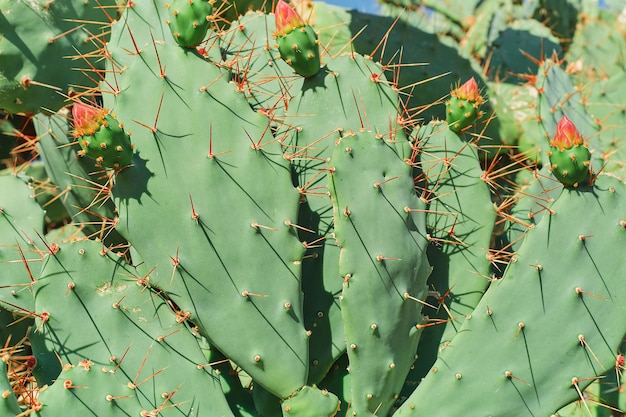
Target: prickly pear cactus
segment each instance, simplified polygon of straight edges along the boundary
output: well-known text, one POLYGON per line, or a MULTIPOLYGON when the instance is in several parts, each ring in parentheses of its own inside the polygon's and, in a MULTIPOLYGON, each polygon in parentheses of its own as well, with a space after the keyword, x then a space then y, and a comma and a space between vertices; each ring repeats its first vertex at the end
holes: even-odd
POLYGON ((0 404, 0 415, 9 417, 132 416, 332 417, 337 416, 607 416, 626 413, 624 366, 626 307, 620 255, 626 251, 626 186, 624 180, 623 1, 557 0, 419 0, 383 1, 377 15, 306 0, 266 2, 258 0, 87 1, 0 0, 0 404))
POLYGON ((577 399, 584 388, 600 374, 614 367, 619 346, 626 329, 622 322, 610 319, 626 315, 623 299, 626 295, 620 280, 620 267, 606 247, 626 249, 626 223, 624 215, 626 184, 610 176, 599 176, 593 187, 565 188, 536 227, 528 231, 523 244, 501 280, 493 283, 457 336, 443 351, 428 376, 395 415, 426 415, 443 416, 459 414, 467 407, 478 415, 506 415, 511 416, 550 415, 569 402, 577 399), (433 386, 443 390, 450 400, 441 402, 428 401, 433 386), (485 347, 485 340, 500 348, 495 350, 485 347), (558 256, 554 256, 553 247, 559 247, 558 256), (466 397, 464 401, 453 400, 461 396, 466 397))
POLYGON ((480 94, 478 86, 474 78, 470 78, 468 81, 456 88, 451 92, 451 96, 448 102, 446 102, 446 115, 448 124, 450 129, 455 132, 459 132, 464 130, 476 122, 482 115, 480 108, 484 100, 480 94))
POLYGON ((549 157, 553 174, 564 184, 576 186, 588 178, 592 172, 590 172, 591 155, 581 135, 573 124, 565 115, 557 126, 555 135, 550 142, 550 148, 549 157))
POLYGON ((392 405, 414 360, 420 333, 420 313, 422 305, 419 301, 425 297, 427 280, 430 270, 425 251, 427 244, 423 204, 413 192, 411 148, 408 142, 389 143, 371 132, 344 136, 337 142, 330 163, 329 188, 333 202, 335 234, 340 251, 339 271, 343 279, 341 303, 352 384, 351 415, 385 415, 392 405), (367 225, 375 221, 379 226, 370 230, 367 225), (375 303, 376 309, 368 308, 375 303))
POLYGON ((133 147, 128 136, 116 118, 105 109, 100 109, 79 103, 75 103, 72 107, 72 112, 75 130, 74 135, 82 149, 80 156, 86 155, 95 160, 96 166, 119 169, 128 166, 132 159, 133 147))
POLYGON ((309 77, 315 75, 320 69, 320 54, 317 35, 311 26, 305 23, 298 13, 282 0, 277 3, 275 15, 276 17, 276 33, 279 51, 283 60, 291 66, 299 74, 305 77, 309 77))

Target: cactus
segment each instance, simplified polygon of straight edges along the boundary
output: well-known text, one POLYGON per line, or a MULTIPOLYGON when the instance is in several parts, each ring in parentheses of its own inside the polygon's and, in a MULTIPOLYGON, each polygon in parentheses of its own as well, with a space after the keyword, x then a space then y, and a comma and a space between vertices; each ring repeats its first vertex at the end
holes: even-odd
POLYGON ((387 414, 394 401, 413 362, 420 334, 419 319, 422 304, 415 301, 423 299, 427 290, 426 283, 430 269, 425 255, 426 239, 423 204, 414 193, 412 177, 411 150, 409 143, 400 141, 389 144, 372 134, 363 133, 341 138, 336 145, 330 163, 329 188, 333 202, 335 234, 340 251, 339 271, 343 279, 341 304, 352 383, 351 415, 387 414), (379 222, 376 228, 367 228, 376 218, 379 222), (377 309, 368 308, 375 304, 377 309))
POLYGON ((528 416, 607 415, 624 411, 624 344, 626 309, 620 254, 626 250, 623 69, 623 5, 616 1, 602 8, 590 0, 383 1, 379 16, 305 0, 266 2, 254 0, 90 1, 0 1, 0 160, 0 351, 0 413, 9 417, 83 415, 280 417, 458 415, 528 416))
POLYGON ((72 0, 65 2, 52 1, 4 0, 0 3, 3 22, 2 35, 0 39, 0 52, 4 62, 0 71, 0 107, 14 113, 55 112, 67 104, 66 100, 69 95, 83 94, 97 88, 97 84, 103 76, 104 68, 104 61, 98 59, 98 51, 107 40, 107 28, 117 16, 115 0, 72 0))
POLYGON ((478 153, 472 141, 454 132, 444 123, 435 121, 422 126, 411 135, 414 143, 421 151, 416 177, 420 198, 428 203, 426 217, 429 238, 428 259, 433 269, 428 281, 429 295, 424 311, 427 321, 422 325, 424 333, 418 351, 421 360, 416 364, 410 376, 411 380, 418 381, 427 373, 441 348, 450 343, 459 331, 463 322, 472 312, 488 285, 491 271, 488 253, 496 214, 479 160, 478 153))
POLYGON ((213 10, 211 3, 207 0, 175 0, 167 5, 169 13, 168 25, 176 41, 180 46, 188 48, 193 48, 203 41, 210 27, 213 10))
POLYGON ((107 109, 99 109, 76 102, 72 107, 72 111, 75 130, 74 134, 82 150, 79 154, 88 156, 95 159, 97 167, 115 168, 120 169, 127 166, 132 161, 133 147, 128 136, 113 115, 109 114, 107 109))
POLYGON ((478 86, 474 78, 470 78, 468 81, 454 89, 451 93, 450 100, 446 102, 447 113, 446 113, 448 125, 452 131, 459 132, 467 128, 476 122, 482 115, 480 108, 484 100, 480 94, 478 86))
POLYGON ((620 266, 605 252, 603 239, 593 239, 600 236, 611 240, 611 245, 624 246, 623 194, 626 190, 624 183, 608 176, 600 176, 593 187, 565 188, 536 227, 528 232, 523 244, 501 280, 491 286, 457 336, 444 350, 428 376, 396 414, 400 416, 424 414, 433 415, 452 415, 467 407, 477 414, 484 415, 497 412, 503 415, 550 415, 562 405, 579 398, 579 394, 597 375, 614 366, 617 354, 615 350, 622 340, 624 326, 610 319, 615 315, 622 316, 624 307, 618 270, 620 266), (430 386, 436 386, 452 398, 470 393, 474 394, 462 402, 452 400, 435 403, 426 399, 430 386), (558 257, 552 256, 546 249, 554 245, 562 248, 558 257), (483 355, 478 366, 472 366, 468 359, 483 355), (578 320, 562 321, 556 319, 561 313, 578 320), (484 345, 486 340, 502 348, 495 351, 484 345), (545 367, 545 362, 558 361, 558 367, 545 367), (541 343, 546 337, 554 341, 548 345, 541 343), (491 393, 490 402, 480 392, 491 393), (510 308, 518 303, 525 307, 510 308))
POLYGON ((555 135, 550 142, 550 148, 549 157, 553 174, 564 184, 576 186, 589 178, 590 172, 589 166, 591 157, 590 153, 582 137, 572 122, 565 115, 557 125, 555 135))
POLYGON ((310 77, 316 74, 320 68, 320 56, 317 36, 312 27, 304 22, 297 12, 282 0, 279 0, 276 6, 275 14, 276 18, 276 33, 279 51, 283 60, 291 66, 299 74, 305 77, 310 77))

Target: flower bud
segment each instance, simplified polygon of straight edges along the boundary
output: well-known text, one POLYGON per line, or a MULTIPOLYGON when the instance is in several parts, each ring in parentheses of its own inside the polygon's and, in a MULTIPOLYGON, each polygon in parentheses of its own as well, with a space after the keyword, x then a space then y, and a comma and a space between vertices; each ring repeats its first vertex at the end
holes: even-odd
POLYGON ((567 186, 577 186, 589 178, 592 173, 590 162, 591 155, 583 138, 572 121, 564 115, 558 123, 555 134, 550 143, 550 149, 548 153, 551 165, 551 170, 555 177, 562 183, 567 186))
POLYGON ((584 143, 582 136, 578 131, 576 127, 567 116, 563 116, 557 125, 556 132, 553 138, 550 142, 550 146, 557 147, 562 151, 566 149, 570 149, 574 146, 580 145, 584 143))
POLYGON ((275 15, 277 35, 284 36, 297 28, 305 26, 305 24, 303 20, 297 12, 283 0, 279 0, 275 9, 275 15))
POLYGON ((476 121, 482 117, 483 113, 480 108, 484 102, 484 98, 480 95, 480 91, 475 79, 472 77, 462 85, 455 88, 451 91, 450 98, 446 103, 446 117, 450 130, 458 133, 463 131, 474 124, 476 121))
POLYGON ((105 109, 98 108, 84 104, 80 102, 76 102, 72 107, 72 114, 74 122, 74 137, 79 137, 85 135, 92 135, 99 129, 109 111, 105 109))
POLYGON ((472 77, 462 85, 456 89, 456 96, 460 99, 468 100, 470 102, 477 102, 482 103, 483 99, 480 95, 479 87, 474 78, 472 77))
POLYGON ((109 168, 120 169, 125 167, 131 163, 134 148, 130 141, 130 137, 124 131, 122 126, 108 109, 93 107, 77 101, 73 106, 72 111, 74 122, 74 136, 81 148, 77 155, 82 156, 88 156, 96 161, 96 166, 109 168))

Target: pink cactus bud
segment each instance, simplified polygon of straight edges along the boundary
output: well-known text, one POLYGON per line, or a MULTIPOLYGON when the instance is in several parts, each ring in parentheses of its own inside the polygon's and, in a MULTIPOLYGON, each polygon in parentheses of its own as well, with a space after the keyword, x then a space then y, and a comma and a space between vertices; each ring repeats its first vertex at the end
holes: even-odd
POLYGON ((93 134, 103 123, 104 117, 110 112, 106 109, 98 108, 84 104, 80 102, 76 102, 72 108, 72 114, 74 121, 74 136, 77 137, 87 134, 93 134))
POLYGON ((275 9, 275 16, 277 32, 277 35, 283 36, 291 32, 293 30, 305 26, 305 23, 298 13, 289 5, 284 0, 279 0, 275 9))
POLYGON ((483 99, 480 94, 479 88, 473 76, 462 85, 456 89, 456 94, 459 99, 463 99, 467 100, 471 102, 482 102, 483 99))
POLYGON ((550 146, 557 147, 562 151, 566 149, 570 149, 574 146, 580 145, 584 143, 582 136, 578 131, 576 127, 570 119, 565 116, 564 115, 557 125, 556 132, 553 138, 550 142, 550 146))

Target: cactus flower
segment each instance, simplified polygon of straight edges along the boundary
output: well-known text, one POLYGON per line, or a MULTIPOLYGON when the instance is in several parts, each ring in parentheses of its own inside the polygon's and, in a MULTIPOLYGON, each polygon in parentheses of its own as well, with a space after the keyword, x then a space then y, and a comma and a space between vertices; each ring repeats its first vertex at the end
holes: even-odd
POLYGON ((581 135, 572 121, 564 115, 557 125, 556 132, 553 138, 550 142, 550 146, 557 147, 562 151, 566 149, 570 149, 575 146, 582 145, 584 141, 581 135))
POLYGON ((456 89, 456 95, 459 99, 463 99, 467 100, 471 102, 477 102, 482 103, 483 98, 481 97, 478 85, 473 77, 472 77, 462 85, 456 89))
POLYGON ((299 74, 305 77, 310 77, 316 75, 320 69, 320 57, 319 44, 317 35, 311 26, 305 23, 299 14, 289 5, 284 0, 279 0, 275 9, 276 30, 275 34, 281 58, 299 74))
POLYGON ((481 118, 483 113, 479 110, 485 99, 480 95, 480 91, 476 81, 473 76, 468 81, 452 90, 450 99, 446 103, 446 119, 451 130, 455 132, 461 132, 474 124, 477 120, 481 118))
POLYGON ((564 115, 558 123, 555 134, 550 143, 550 150, 548 154, 551 164, 552 172, 556 178, 566 186, 576 186, 581 183, 591 175, 590 160, 591 155, 583 138, 572 121, 564 115))
POLYGON ((276 6, 275 10, 276 30, 277 28, 276 34, 280 36, 284 36, 294 30, 294 29, 304 27, 305 23, 299 14, 288 4, 284 0, 279 0, 276 6))
POLYGON ((77 155, 92 157, 96 162, 96 166, 119 169, 130 164, 133 156, 133 146, 130 141, 130 137, 124 131, 121 125, 108 109, 94 107, 77 101, 73 106, 72 111, 74 122, 74 136, 81 148, 77 155))
POLYGON ((110 112, 106 109, 98 108, 84 104, 80 102, 76 102, 72 108, 72 114, 74 121, 74 137, 78 137, 86 135, 92 135, 97 131, 104 122, 104 117, 110 112))

